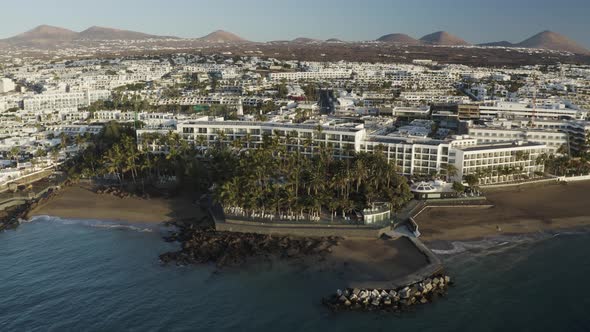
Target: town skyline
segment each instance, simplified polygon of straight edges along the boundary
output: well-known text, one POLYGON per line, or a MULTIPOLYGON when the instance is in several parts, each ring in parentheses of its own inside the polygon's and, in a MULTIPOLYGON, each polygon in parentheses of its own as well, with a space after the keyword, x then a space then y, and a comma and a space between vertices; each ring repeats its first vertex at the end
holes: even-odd
POLYGON ((8 38, 43 24, 81 31, 91 26, 101 26, 138 31, 151 34, 192 38, 200 37, 216 30, 225 30, 235 33, 248 40, 262 42, 277 40, 289 40, 301 37, 324 39, 336 38, 348 41, 374 40, 389 33, 402 33, 418 38, 435 31, 447 31, 473 44, 501 41, 519 42, 541 31, 550 30, 566 35, 586 47, 590 47, 590 37, 585 31, 587 10, 582 1, 568 0, 556 4, 548 3, 539 7, 539 3, 527 0, 515 5, 503 0, 493 6, 483 3, 472 4, 472 8, 462 8, 458 12, 456 0, 442 4, 427 0, 414 4, 398 1, 371 0, 362 4, 346 1, 340 2, 337 7, 330 3, 316 3, 306 0, 295 3, 275 4, 266 0, 258 0, 247 5, 230 1, 198 1, 190 3, 182 0, 174 0, 167 3, 157 0, 142 2, 131 0, 121 4, 111 0, 102 1, 100 7, 89 11, 78 2, 63 0, 57 6, 35 0, 5 5, 10 12, 27 11, 28 15, 7 17, 0 26, 0 38, 8 38), (556 16, 569 18, 557 20, 556 16), (207 10, 204 16, 203 7, 207 10), (63 14, 66 8, 68 15, 63 14))

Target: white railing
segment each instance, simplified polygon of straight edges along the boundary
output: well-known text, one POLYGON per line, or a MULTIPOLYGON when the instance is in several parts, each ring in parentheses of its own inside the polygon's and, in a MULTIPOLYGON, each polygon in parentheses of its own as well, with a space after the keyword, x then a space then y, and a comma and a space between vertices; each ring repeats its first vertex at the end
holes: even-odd
POLYGON ((570 182, 583 181, 590 180, 590 175, 583 175, 579 176, 574 176, 568 177, 562 176, 564 177, 559 177, 558 180, 562 182, 570 182))

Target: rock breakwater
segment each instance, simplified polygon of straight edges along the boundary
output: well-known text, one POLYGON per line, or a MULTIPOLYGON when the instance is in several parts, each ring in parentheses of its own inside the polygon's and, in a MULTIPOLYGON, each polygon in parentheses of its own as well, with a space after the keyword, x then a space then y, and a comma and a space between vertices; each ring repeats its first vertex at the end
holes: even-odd
POLYGON ((180 265, 215 263, 218 267, 229 266, 237 266, 242 265, 252 258, 275 258, 288 259, 312 255, 320 257, 331 252, 331 248, 337 245, 341 239, 337 237, 301 237, 274 235, 266 235, 251 233, 238 233, 223 231, 217 231, 212 227, 206 227, 183 223, 175 223, 179 230, 166 238, 167 241, 177 241, 181 243, 181 250, 160 255, 160 260, 164 263, 175 262, 180 265))
POLYGON ((439 297, 445 296, 449 287, 452 283, 451 278, 446 275, 439 274, 408 286, 395 289, 369 289, 349 288, 342 290, 337 290, 335 294, 323 299, 322 303, 334 311, 376 311, 399 312, 406 311, 415 306, 432 302, 439 297))

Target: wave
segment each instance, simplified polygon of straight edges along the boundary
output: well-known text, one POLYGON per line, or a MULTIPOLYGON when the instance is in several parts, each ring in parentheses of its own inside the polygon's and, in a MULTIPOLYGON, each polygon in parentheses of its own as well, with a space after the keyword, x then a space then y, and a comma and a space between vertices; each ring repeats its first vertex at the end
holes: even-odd
POLYGON ((20 223, 43 222, 49 222, 58 223, 64 225, 81 225, 89 227, 107 229, 127 230, 141 232, 150 232, 158 231, 166 227, 162 225, 147 225, 136 223, 121 223, 110 221, 91 219, 70 219, 44 215, 36 216, 28 220, 24 220, 20 223))
POLYGON ((514 248, 519 246, 536 243, 558 237, 573 236, 588 234, 588 230, 569 230, 565 231, 553 232, 550 231, 524 234, 510 235, 499 235, 479 240, 454 241, 446 242, 449 248, 432 248, 431 251, 445 259, 449 259, 455 256, 460 256, 464 254, 483 255, 497 254, 514 248))

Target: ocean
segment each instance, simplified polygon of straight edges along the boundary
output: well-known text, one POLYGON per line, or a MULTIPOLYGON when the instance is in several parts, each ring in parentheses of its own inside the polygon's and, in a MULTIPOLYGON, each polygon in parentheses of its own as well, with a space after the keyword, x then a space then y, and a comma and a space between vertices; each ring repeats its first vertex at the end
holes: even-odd
POLYGON ((445 298, 403 314, 365 313, 331 313, 320 304, 321 297, 331 293, 341 286, 334 283, 335 275, 308 272, 300 267, 285 265, 262 265, 246 269, 217 271, 214 267, 191 267, 163 266, 158 261, 158 254, 175 248, 174 244, 165 243, 161 238, 163 230, 157 226, 123 225, 98 221, 66 220, 48 217, 39 217, 15 230, 0 233, 0 331, 318 331, 590 331, 590 288, 587 283, 590 272, 590 234, 571 233, 554 236, 525 237, 475 243, 458 243, 443 258, 455 283, 445 298))

